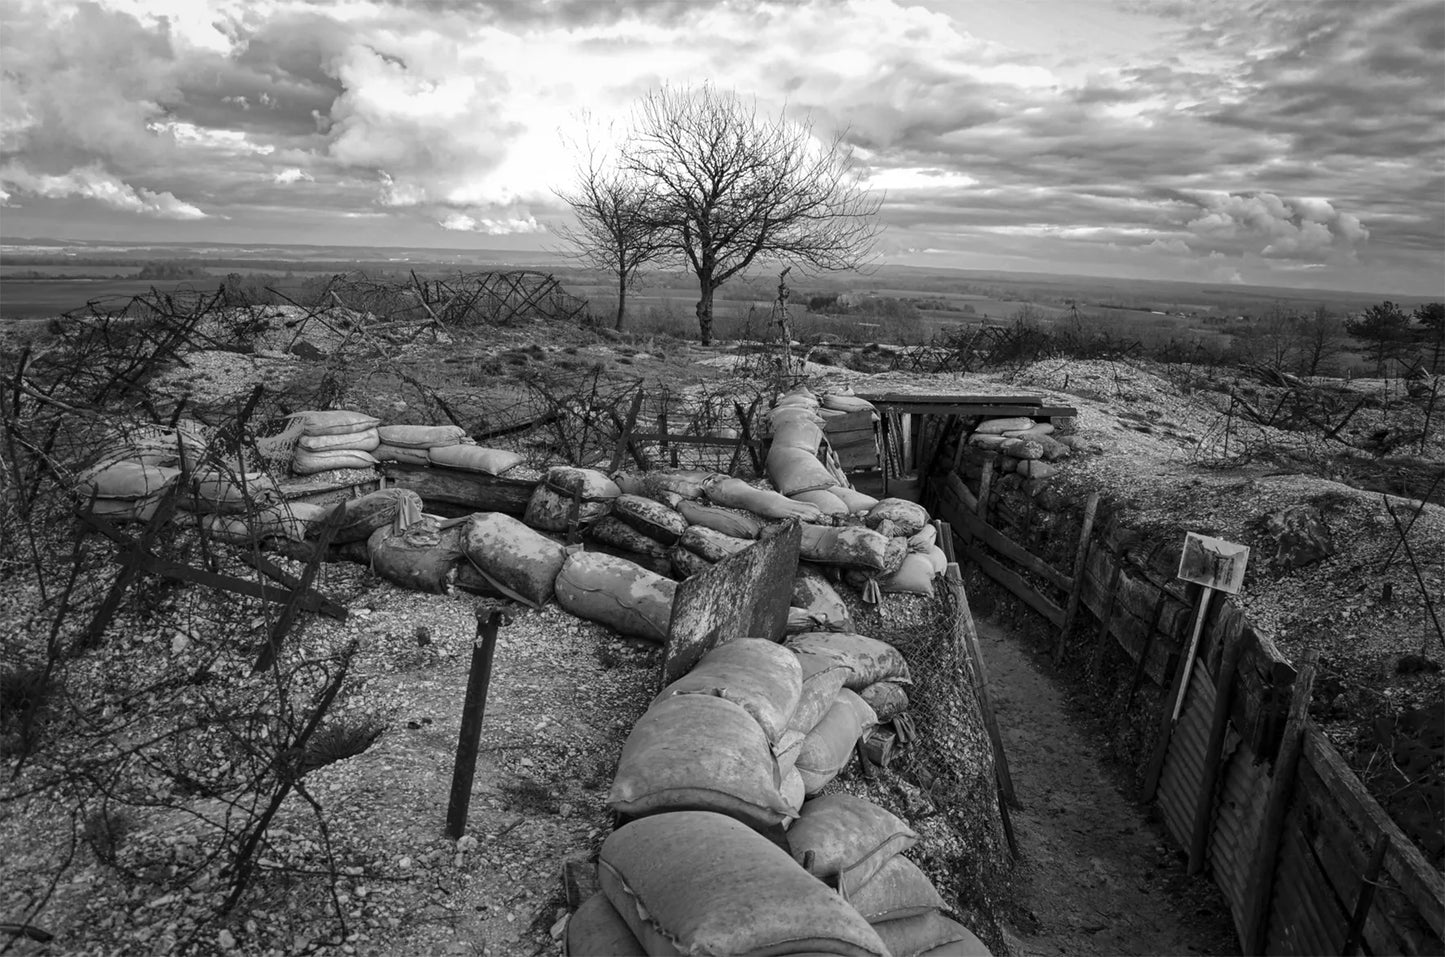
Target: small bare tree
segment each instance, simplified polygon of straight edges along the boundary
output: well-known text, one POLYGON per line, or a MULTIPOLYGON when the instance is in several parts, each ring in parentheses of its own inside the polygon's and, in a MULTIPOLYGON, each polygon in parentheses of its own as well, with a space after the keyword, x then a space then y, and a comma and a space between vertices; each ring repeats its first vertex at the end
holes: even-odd
POLYGON ((576 225, 558 227, 556 234, 572 246, 576 256, 593 267, 607 271, 617 278, 617 308, 614 327, 619 331, 623 328, 627 295, 641 267, 659 258, 665 250, 666 233, 655 220, 656 192, 653 184, 629 172, 608 164, 599 157, 597 149, 589 142, 586 148, 586 160, 578 166, 576 184, 571 191, 556 194, 571 207, 577 218, 576 225))
POLYGON ((856 268, 869 260, 879 231, 876 216, 881 203, 859 180, 841 135, 824 142, 815 137, 810 122, 758 116, 756 104, 706 85, 699 88, 662 88, 646 95, 638 105, 630 135, 624 140, 619 166, 654 185, 654 224, 666 231, 673 250, 698 278, 700 295, 696 308, 701 342, 711 342, 714 294, 719 286, 758 260, 787 261, 826 270, 856 268))

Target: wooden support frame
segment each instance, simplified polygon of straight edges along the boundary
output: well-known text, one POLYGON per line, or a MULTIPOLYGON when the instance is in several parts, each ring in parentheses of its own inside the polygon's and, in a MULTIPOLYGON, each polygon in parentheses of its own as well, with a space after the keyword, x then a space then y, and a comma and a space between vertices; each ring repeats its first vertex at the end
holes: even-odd
POLYGON ((1264 812, 1246 891, 1243 949, 1248 954, 1263 954, 1267 940, 1269 915, 1279 851, 1285 820, 1296 779, 1308 717, 1308 710, 1318 663, 1318 653, 1312 650, 1306 653, 1298 666, 1284 732, 1269 783, 1264 812))

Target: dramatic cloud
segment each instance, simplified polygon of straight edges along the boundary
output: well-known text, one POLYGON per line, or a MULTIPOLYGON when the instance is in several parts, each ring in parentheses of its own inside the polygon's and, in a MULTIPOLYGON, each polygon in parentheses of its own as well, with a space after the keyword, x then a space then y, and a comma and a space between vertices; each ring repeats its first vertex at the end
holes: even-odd
POLYGON ((759 110, 809 120, 822 140, 842 134, 869 185, 886 193, 887 250, 933 264, 1310 283, 1437 290, 1445 243, 1445 24, 1437 0, 1343 4, 1329 0, 1040 0, 1024 7, 1002 0, 957 5, 906 0, 740 0, 728 3, 561 0, 544 4, 351 0, 0 0, 0 193, 10 235, 55 232, 46 216, 74 216, 78 205, 137 217, 137 236, 151 217, 201 219, 223 241, 241 224, 285 238, 303 220, 310 240, 452 245, 477 234, 531 247, 566 214, 553 193, 573 176, 578 117, 621 123, 638 96, 661 83, 711 83, 756 98, 759 110))

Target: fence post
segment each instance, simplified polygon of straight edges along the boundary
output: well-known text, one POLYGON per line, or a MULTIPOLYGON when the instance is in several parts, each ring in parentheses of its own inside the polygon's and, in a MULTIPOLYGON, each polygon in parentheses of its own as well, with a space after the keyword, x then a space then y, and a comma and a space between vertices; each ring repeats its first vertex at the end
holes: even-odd
POLYGON ((486 702, 499 627, 509 621, 501 611, 492 610, 483 618, 479 607, 477 619, 477 637, 474 643, 461 721, 447 816, 446 835, 457 840, 465 833, 486 702))
POLYGON ((1247 908, 1243 950, 1249 954, 1262 954, 1267 940, 1271 899, 1284 823, 1296 778, 1319 653, 1309 650, 1301 661, 1294 684, 1284 732, 1269 783, 1264 813, 1244 899, 1247 908))

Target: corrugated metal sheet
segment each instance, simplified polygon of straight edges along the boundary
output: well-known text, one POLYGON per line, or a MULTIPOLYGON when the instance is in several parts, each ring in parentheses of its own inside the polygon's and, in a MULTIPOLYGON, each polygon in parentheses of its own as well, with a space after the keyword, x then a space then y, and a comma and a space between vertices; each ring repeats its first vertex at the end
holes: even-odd
POLYGON ((1342 953, 1350 916, 1341 911, 1324 875, 1319 869, 1300 832, 1298 816, 1293 811, 1286 819, 1274 883, 1274 891, 1265 954, 1317 955, 1342 953))
POLYGON ((1243 936, 1249 874, 1256 848, 1270 781, 1268 764, 1255 764, 1255 754, 1248 744, 1231 733, 1227 742, 1233 741, 1232 752, 1221 770, 1222 786, 1208 849, 1208 858, 1215 882, 1220 888, 1230 906, 1237 932, 1243 936))
POLYGON ((1170 741, 1158 790, 1158 797, 1170 833, 1182 847, 1189 847, 1197 798, 1203 777, 1204 760, 1215 696, 1214 684, 1202 664, 1197 661, 1190 678, 1189 692, 1170 741))

